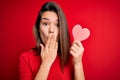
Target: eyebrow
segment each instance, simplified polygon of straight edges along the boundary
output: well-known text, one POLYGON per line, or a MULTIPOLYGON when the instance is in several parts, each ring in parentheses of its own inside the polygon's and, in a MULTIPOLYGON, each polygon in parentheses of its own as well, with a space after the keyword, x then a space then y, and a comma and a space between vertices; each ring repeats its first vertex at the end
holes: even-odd
MULTIPOLYGON (((49 20, 49 18, 41 18, 44 20, 49 20)), ((58 20, 59 19, 55 20, 58 21, 58 20)))
POLYGON ((41 18, 44 20, 50 20, 47 18, 41 18))

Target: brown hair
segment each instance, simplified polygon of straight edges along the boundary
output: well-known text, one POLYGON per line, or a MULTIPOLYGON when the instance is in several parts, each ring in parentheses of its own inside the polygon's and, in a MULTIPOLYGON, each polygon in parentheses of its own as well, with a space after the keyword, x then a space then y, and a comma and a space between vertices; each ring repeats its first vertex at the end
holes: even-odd
POLYGON ((38 44, 43 43, 40 36, 39 30, 41 18, 43 12, 48 11, 55 11, 53 12, 57 13, 59 21, 58 23, 59 25, 59 35, 58 50, 59 55, 60 53, 61 61, 61 68, 63 69, 68 59, 69 55, 69 49, 70 43, 69 38, 68 25, 66 19, 66 18, 63 11, 62 10, 59 5, 58 5, 54 2, 48 2, 44 4, 38 14, 38 16, 34 27, 34 31, 36 40, 36 48, 32 49, 36 51, 37 51, 38 54, 40 54, 40 45, 38 44))

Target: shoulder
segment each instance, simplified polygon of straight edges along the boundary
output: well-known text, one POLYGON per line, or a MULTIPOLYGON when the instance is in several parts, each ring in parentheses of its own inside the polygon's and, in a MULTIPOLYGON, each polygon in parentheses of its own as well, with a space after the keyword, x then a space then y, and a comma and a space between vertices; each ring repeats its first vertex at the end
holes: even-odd
POLYGON ((34 52, 31 50, 24 52, 20 54, 20 57, 26 57, 33 56, 37 53, 35 52, 34 52))
POLYGON ((19 59, 21 61, 27 61, 31 59, 32 58, 36 57, 36 52, 35 52, 31 50, 24 52, 20 54, 19 59))
POLYGON ((40 57, 39 59, 40 56, 36 56, 36 52, 32 51, 28 51, 21 53, 19 56, 19 67, 20 79, 24 79, 22 78, 29 80, 27 79, 31 80, 33 76, 34 73, 38 71, 37 70, 39 66, 39 61, 40 57))

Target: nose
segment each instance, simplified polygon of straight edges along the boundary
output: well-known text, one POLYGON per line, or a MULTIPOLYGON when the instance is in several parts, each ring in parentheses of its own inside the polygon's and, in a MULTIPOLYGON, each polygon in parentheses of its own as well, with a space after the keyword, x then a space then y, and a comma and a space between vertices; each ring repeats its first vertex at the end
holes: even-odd
POLYGON ((49 31, 49 33, 54 33, 54 29, 53 26, 50 26, 49 31))

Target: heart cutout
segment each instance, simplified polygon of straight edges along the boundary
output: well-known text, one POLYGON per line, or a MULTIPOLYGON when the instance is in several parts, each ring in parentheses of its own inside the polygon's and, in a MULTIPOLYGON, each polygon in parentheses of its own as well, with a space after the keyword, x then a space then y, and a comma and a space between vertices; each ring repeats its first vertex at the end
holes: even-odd
POLYGON ((74 26, 72 30, 72 32, 74 40, 77 40, 82 41, 86 39, 90 36, 90 30, 87 28, 81 28, 83 27, 78 24, 74 26))

